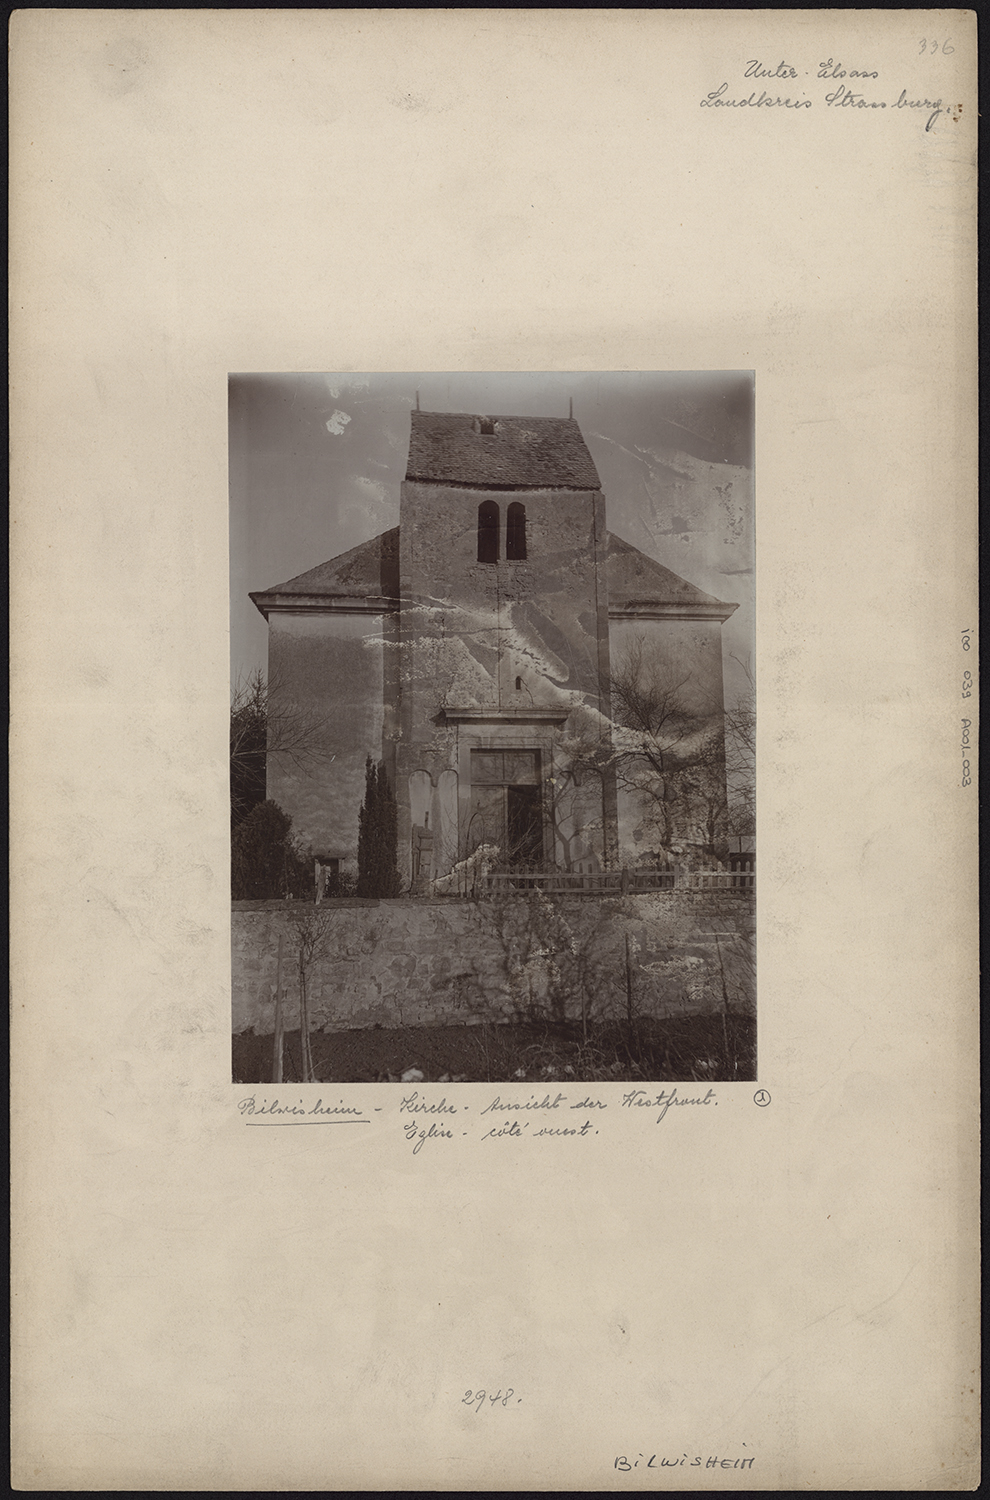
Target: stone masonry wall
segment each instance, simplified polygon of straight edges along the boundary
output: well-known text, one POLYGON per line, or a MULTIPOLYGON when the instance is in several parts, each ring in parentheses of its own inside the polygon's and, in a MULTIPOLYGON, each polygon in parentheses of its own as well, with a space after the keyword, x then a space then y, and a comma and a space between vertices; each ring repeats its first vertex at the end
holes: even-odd
POLYGON ((522 1018, 534 1013, 578 1017, 584 1005, 592 1018, 632 1013, 660 1017, 720 1010, 727 996, 733 1011, 753 1008, 753 900, 741 893, 673 892, 613 899, 588 897, 554 900, 530 895, 484 901, 407 899, 377 902, 328 901, 317 907, 304 903, 237 903, 232 914, 232 1002, 234 1031, 272 1032, 279 937, 282 941, 281 979, 286 1028, 298 1026, 300 938, 314 944, 306 978, 312 1027, 331 1031, 358 1027, 474 1023, 522 1018))

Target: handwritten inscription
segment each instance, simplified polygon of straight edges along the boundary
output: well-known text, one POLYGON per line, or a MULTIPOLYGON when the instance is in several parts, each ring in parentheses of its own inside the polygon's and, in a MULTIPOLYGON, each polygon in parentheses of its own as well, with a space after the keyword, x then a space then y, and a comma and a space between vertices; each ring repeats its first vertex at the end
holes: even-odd
MULTIPOLYGON (((872 100, 841 85, 834 93, 826 96, 825 103, 829 106, 877 109, 886 109, 889 105, 884 101, 872 100)), ((925 128, 929 131, 942 110, 942 100, 933 101, 928 99, 908 99, 906 90, 902 90, 900 96, 890 107, 897 109, 921 109, 931 112, 925 128)))
POLYGON ((760 78, 789 80, 798 78, 798 72, 790 65, 782 60, 773 70, 764 66, 760 60, 755 59, 748 61, 744 74, 744 78, 760 78))
POLYGON ((476 1414, 486 1407, 486 1402, 492 1407, 499 1405, 504 1409, 511 1404, 522 1404, 522 1397, 516 1397, 513 1389, 509 1388, 503 1395, 501 1389, 496 1393, 490 1394, 483 1389, 475 1391, 468 1389, 461 1400, 461 1404, 474 1406, 476 1414))
POLYGON ((715 1093, 710 1087, 704 1097, 678 1097, 676 1086, 668 1092, 662 1090, 654 1096, 641 1089, 633 1090, 623 1096, 622 1103, 623 1107, 630 1108, 640 1107, 660 1110, 656 1123, 660 1123, 670 1109, 685 1106, 706 1106, 710 1103, 718 1104, 715 1093))
POLYGON ((674 1467, 703 1467, 707 1469, 752 1469, 755 1462, 755 1456, 729 1458, 693 1456, 689 1461, 687 1453, 671 1459, 661 1456, 659 1464, 657 1462, 658 1455, 653 1453, 647 1461, 645 1454, 641 1453, 632 1459, 625 1455, 617 1456, 614 1460, 613 1468, 625 1473, 640 1467, 641 1462, 644 1468, 674 1467))
POLYGON ((450 1114, 456 1114, 458 1110, 455 1106, 448 1104, 445 1097, 436 1103, 430 1103, 426 1099, 421 1100, 417 1090, 406 1096, 400 1101, 399 1113, 414 1113, 435 1115, 450 1114))
POLYGON ((780 107, 794 109, 812 108, 812 101, 808 99, 797 99, 773 97, 762 91, 758 99, 752 93, 746 98, 727 99, 728 83, 724 82, 718 89, 711 92, 700 102, 702 107, 714 108, 727 107, 733 108, 750 107, 780 107))
POLYGON ((867 99, 861 93, 857 93, 844 85, 840 85, 837 89, 825 96, 825 104, 830 107, 849 107, 875 109, 886 109, 886 102, 867 99))
MULTIPOLYGON (((811 71, 784 59, 773 65, 756 58, 747 60, 742 70, 744 80, 764 80, 795 85, 785 95, 764 89, 731 97, 728 80, 708 93, 698 102, 705 109, 780 109, 798 111, 811 109, 818 101, 830 109, 881 111, 922 110, 927 116, 925 129, 928 133, 943 112, 958 122, 962 106, 944 105, 942 97, 930 98, 920 93, 915 97, 905 88, 901 88, 896 98, 889 95, 885 98, 868 95, 859 84, 853 85, 850 80, 880 80, 879 69, 868 66, 846 66, 841 59, 830 57, 818 63, 813 80, 837 85, 820 97, 812 98, 803 90, 800 79, 811 77, 811 71)), ((932 43, 932 53, 939 50, 937 43, 932 43)))
POLYGON ((360 1121, 368 1122, 364 1112, 361 1108, 345 1105, 342 1100, 336 1105, 325 1104, 321 1097, 309 1108, 301 1098, 295 1103, 283 1103, 277 1098, 270 1101, 251 1096, 238 1102, 238 1108, 242 1117, 256 1116, 267 1117, 293 1117, 287 1123, 318 1122, 329 1119, 360 1121))
POLYGON ((533 1094, 527 1102, 507 1101, 503 1102, 498 1094, 493 1101, 482 1110, 480 1114, 485 1115, 493 1111, 503 1111, 556 1110, 566 1099, 566 1095, 558 1092, 552 1100, 549 1094, 545 1095, 543 1099, 539 1100, 533 1094))
POLYGON ((818 79, 841 79, 848 76, 854 78, 867 78, 876 79, 880 76, 876 70, 871 70, 843 69, 840 63, 835 63, 830 57, 826 62, 819 64, 818 79))
MULTIPOLYGON (((582 1139, 599 1134, 596 1122, 605 1119, 609 1103, 588 1092, 575 1090, 578 1098, 559 1091, 530 1094, 528 1098, 508 1098, 496 1093, 477 1113, 481 1141, 495 1143, 504 1141, 582 1139)), ((403 1140, 417 1157, 427 1145, 441 1145, 472 1136, 469 1104, 450 1104, 446 1094, 435 1100, 414 1089, 399 1098, 397 1110, 403 1140)), ((238 1112, 247 1125, 371 1124, 371 1116, 383 1113, 379 1106, 367 1113, 357 1105, 328 1101, 321 1096, 314 1101, 253 1094, 236 1102, 238 1112)), ((628 1110, 642 1109, 655 1112, 657 1125, 673 1110, 718 1104, 714 1088, 709 1087, 704 1095, 681 1095, 676 1084, 664 1089, 634 1088, 621 1095, 621 1108, 628 1110)), ((969 720, 962 721, 968 744, 969 720)))
POLYGON ((413 1154, 417 1155, 428 1141, 450 1140, 454 1138, 454 1132, 431 1123, 427 1129, 420 1129, 414 1120, 404 1123, 403 1129, 406 1141, 413 1145, 413 1154))
MULTIPOLYGON (((531 1139, 554 1137, 586 1137, 593 1129, 590 1120, 579 1127, 559 1126, 541 1126, 532 1132, 531 1139)), ((514 1121, 501 1127, 493 1127, 483 1136, 481 1140, 505 1138, 521 1139, 530 1126, 530 1121, 526 1120, 522 1122, 514 1121)))

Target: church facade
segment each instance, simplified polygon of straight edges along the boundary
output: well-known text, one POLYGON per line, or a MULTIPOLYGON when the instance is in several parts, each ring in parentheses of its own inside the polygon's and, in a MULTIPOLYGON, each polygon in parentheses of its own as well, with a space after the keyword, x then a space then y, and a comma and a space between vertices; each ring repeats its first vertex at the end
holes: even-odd
POLYGON ((696 802, 663 791, 677 765, 694 761, 708 779, 718 779, 723 706, 721 625, 737 606, 711 597, 610 532, 599 474, 574 418, 498 417, 417 411, 413 414, 398 526, 282 584, 250 595, 269 625, 269 678, 272 701, 308 718, 321 742, 318 760, 302 766, 283 756, 269 756, 267 794, 289 813, 302 840, 343 873, 356 870, 358 819, 367 756, 385 762, 399 808, 399 866, 405 889, 425 895, 484 844, 506 868, 581 871, 663 862, 713 841, 696 802))

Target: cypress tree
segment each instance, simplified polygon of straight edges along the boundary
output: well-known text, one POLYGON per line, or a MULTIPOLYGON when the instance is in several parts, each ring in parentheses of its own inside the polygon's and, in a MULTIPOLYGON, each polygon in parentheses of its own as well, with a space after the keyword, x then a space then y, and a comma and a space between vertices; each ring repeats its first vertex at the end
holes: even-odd
POLYGON ((377 845, 377 872, 378 894, 385 898, 396 898, 400 893, 400 880, 397 864, 397 804, 394 792, 383 763, 378 764, 378 812, 379 834, 377 845))
POLYGON ((377 768, 369 756, 366 760, 365 772, 366 776, 365 796, 359 814, 358 851, 358 875, 356 892, 359 897, 368 897, 373 894, 371 888, 373 877, 371 866, 371 858, 373 847, 373 832, 375 809, 377 798, 377 768))
POLYGON ((359 813, 357 896, 390 899, 399 895, 400 881, 397 866, 397 803, 383 762, 374 763, 369 755, 366 761, 366 785, 364 802, 359 813))

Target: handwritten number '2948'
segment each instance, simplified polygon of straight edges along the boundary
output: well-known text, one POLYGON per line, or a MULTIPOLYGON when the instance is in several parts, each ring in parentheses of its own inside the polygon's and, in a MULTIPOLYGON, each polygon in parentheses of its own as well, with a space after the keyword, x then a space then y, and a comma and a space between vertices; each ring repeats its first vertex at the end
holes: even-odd
POLYGON ((476 1412, 480 1410, 487 1399, 493 1406, 500 1402, 504 1409, 507 1405, 514 1392, 510 1387, 504 1394, 500 1390, 495 1394, 489 1395, 483 1390, 475 1391, 467 1390, 460 1404, 476 1405, 476 1412))

